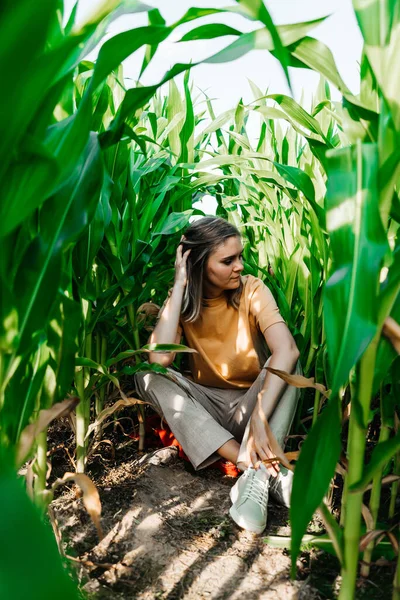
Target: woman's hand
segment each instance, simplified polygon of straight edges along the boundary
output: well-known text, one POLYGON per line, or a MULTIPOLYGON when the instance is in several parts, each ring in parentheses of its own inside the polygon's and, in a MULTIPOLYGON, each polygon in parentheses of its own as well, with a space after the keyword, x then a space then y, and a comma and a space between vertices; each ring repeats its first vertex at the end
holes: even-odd
MULTIPOLYGON (((256 417, 253 415, 250 421, 250 429, 247 447, 248 454, 254 467, 257 467, 260 460, 262 461, 276 457, 272 449, 263 417, 256 417)), ((265 465, 270 475, 274 477, 278 475, 280 469, 278 460, 276 463, 272 463, 265 465)))
POLYGON ((176 254, 175 267, 175 285, 180 285, 183 287, 185 287, 187 283, 187 259, 189 255, 191 250, 187 250, 183 255, 182 252, 182 244, 179 244, 176 254))

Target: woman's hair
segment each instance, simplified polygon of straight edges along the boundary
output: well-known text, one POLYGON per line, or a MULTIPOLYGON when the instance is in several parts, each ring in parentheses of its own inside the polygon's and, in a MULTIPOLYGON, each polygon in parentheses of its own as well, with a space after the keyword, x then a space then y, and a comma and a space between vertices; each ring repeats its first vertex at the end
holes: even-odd
MULTIPOLYGON (((213 251, 227 239, 233 237, 240 237, 239 231, 224 219, 217 217, 205 217, 193 222, 186 231, 182 243, 182 252, 191 250, 187 262, 187 281, 182 306, 182 317, 184 321, 193 322, 199 317, 203 306, 207 306, 206 300, 203 299, 203 278, 208 259, 213 251)), ((237 289, 225 291, 228 304, 238 309, 243 285, 241 281, 237 289)))

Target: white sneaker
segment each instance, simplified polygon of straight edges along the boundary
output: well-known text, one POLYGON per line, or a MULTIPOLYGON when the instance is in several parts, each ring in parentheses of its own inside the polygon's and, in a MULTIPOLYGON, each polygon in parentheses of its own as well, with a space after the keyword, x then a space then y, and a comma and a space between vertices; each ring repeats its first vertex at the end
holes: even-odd
POLYGON ((292 489, 293 479, 293 472, 289 470, 281 465, 279 473, 276 478, 270 478, 269 488, 271 496, 274 500, 280 504, 290 508, 290 501, 292 489))
POLYGON ((262 533, 266 526, 269 483, 269 476, 264 465, 257 470, 250 466, 240 477, 232 488, 230 493, 230 497, 233 504, 229 512, 233 520, 242 528, 259 534, 262 533))

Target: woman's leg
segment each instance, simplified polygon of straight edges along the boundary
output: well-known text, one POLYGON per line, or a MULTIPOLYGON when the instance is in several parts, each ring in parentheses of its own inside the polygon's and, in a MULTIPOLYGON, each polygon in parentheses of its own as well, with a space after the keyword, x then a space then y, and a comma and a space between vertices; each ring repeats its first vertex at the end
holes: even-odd
POLYGON ((236 465, 237 464, 240 450, 240 444, 236 440, 232 438, 217 450, 217 452, 221 457, 226 459, 236 465))
MULTIPOLYGON (((243 433, 238 459, 238 467, 244 470, 250 463, 247 451, 247 444, 250 424, 249 420, 257 401, 257 397, 262 388, 264 381, 266 372, 264 368, 255 382, 242 398, 239 403, 235 412, 235 419, 237 424, 237 428, 233 430, 237 439, 238 431, 243 433)), ((286 437, 289 433, 295 414, 300 393, 299 389, 292 386, 288 385, 278 403, 269 421, 269 424, 274 435, 280 445, 283 446, 286 437)), ((296 366, 295 373, 300 375, 302 372, 299 361, 296 366)))
POLYGON ((195 469, 203 468, 216 461, 220 455, 235 462, 239 449, 239 444, 233 439, 233 435, 218 422, 218 416, 219 412, 212 400, 212 391, 195 384, 171 369, 168 377, 151 371, 140 372, 135 375, 136 387, 142 399, 150 403, 158 413, 164 417, 174 435, 179 442, 195 469))

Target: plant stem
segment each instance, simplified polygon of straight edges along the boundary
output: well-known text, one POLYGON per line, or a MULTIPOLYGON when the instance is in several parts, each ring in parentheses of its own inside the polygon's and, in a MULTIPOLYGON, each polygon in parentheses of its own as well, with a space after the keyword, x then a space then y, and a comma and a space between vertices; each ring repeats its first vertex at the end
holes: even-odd
POLYGON ((396 569, 393 584, 393 591, 392 600, 400 600, 400 552, 398 552, 396 569))
MULTIPOLYGON (((348 491, 348 475, 347 470, 343 478, 343 488, 341 501, 340 524, 343 528, 345 522, 348 491)), ((349 387, 350 393, 350 406, 354 398, 355 400, 356 390, 354 383, 354 371, 353 369, 350 379, 349 387)), ((350 452, 349 448, 350 432, 348 433, 347 448, 347 456, 349 456, 350 452)))
MULTIPOLYGON (((96 397, 95 406, 95 410, 96 418, 104 408, 104 403, 105 399, 106 391, 109 385, 107 384, 101 387, 96 397)), ((100 356, 98 361, 102 364, 106 363, 107 355, 107 338, 101 334, 98 334, 98 340, 100 340, 100 356)), ((97 439, 101 438, 102 432, 102 423, 96 426, 95 435, 97 439)))
MULTIPOLYGON (((398 493, 400 481, 394 481, 391 487, 391 497, 389 509, 389 518, 391 519, 394 517, 396 505, 396 500, 398 493)), ((397 453, 394 460, 394 468, 393 473, 396 475, 400 475, 400 453, 397 453)))
MULTIPOLYGON (((368 418, 373 380, 378 337, 376 336, 365 352, 360 362, 360 373, 358 385, 358 403, 360 412, 353 407, 350 415, 348 453, 348 483, 349 487, 361 478, 363 469, 368 418)), ((344 522, 344 565, 342 569, 342 584, 338 600, 350 600, 354 598, 359 552, 359 544, 361 525, 361 511, 363 496, 363 492, 347 494, 346 511, 344 522)))
MULTIPOLYGON (((85 429, 85 435, 90 423, 90 417, 91 399, 92 395, 89 390, 87 396, 84 400, 85 429)), ((87 333, 85 340, 85 357, 91 359, 92 359, 92 333, 87 333)), ((84 368, 84 389, 88 391, 90 379, 90 368, 84 368)), ((89 303, 89 307, 86 319, 87 326, 88 326, 90 319, 91 306, 89 303)), ((87 447, 87 441, 85 441, 85 447, 87 447)))
POLYGON ((319 412, 320 398, 321 394, 319 390, 316 390, 315 393, 314 402, 313 415, 312 422, 312 426, 314 426, 314 425, 317 420, 319 412))
POLYGON ((75 383, 80 401, 76 408, 76 469, 77 473, 84 473, 85 469, 86 456, 85 443, 86 430, 85 423, 85 400, 84 377, 83 367, 76 367, 75 383))
MULTIPOLYGON (((135 348, 134 349, 136 350, 140 348, 140 343, 139 332, 137 326, 134 309, 132 305, 133 304, 131 304, 127 306, 127 313, 128 319, 132 328, 132 331, 135 344, 135 348)), ((140 357, 136 356, 135 358, 136 362, 140 361, 140 357)))
MULTIPOLYGON (((373 480, 369 506, 371 514, 373 518, 373 529, 375 529, 378 517, 378 513, 380 505, 381 489, 381 482, 383 467, 376 474, 373 480)), ((361 574, 364 578, 369 576, 371 559, 374 546, 374 541, 365 549, 363 560, 364 563, 361 568, 361 574)), ((390 430, 382 421, 378 444, 389 439, 390 430)), ((382 392, 381 394, 381 405, 382 403, 382 392)))

